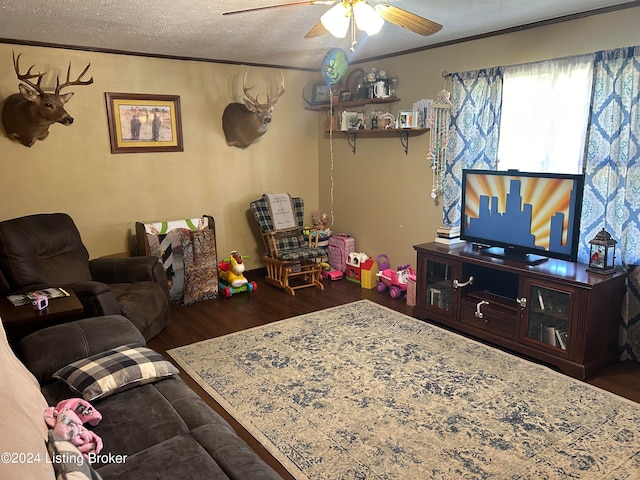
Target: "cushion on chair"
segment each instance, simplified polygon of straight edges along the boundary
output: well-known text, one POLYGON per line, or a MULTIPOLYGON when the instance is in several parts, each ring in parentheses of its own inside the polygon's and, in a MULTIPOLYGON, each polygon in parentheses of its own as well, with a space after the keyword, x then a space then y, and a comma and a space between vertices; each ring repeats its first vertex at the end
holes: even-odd
POLYGON ((86 401, 93 401, 142 384, 151 383, 166 377, 180 373, 174 366, 158 353, 146 347, 123 345, 74 362, 62 368, 53 374, 53 378, 59 378, 69 385, 73 390, 81 394, 86 401))
POLYGON ((326 256, 326 250, 322 248, 308 247, 304 247, 292 249, 279 251, 278 259, 284 261, 295 261, 312 259, 316 259, 320 257, 326 256))
POLYGON ((276 232, 275 236, 275 240, 278 251, 289 250, 293 249, 306 248, 308 245, 299 229, 292 229, 294 230, 280 231, 276 232))
POLYGON ((169 309, 169 301, 165 293, 159 285, 150 281, 143 281, 144 282, 110 284, 110 286, 124 316, 130 320, 147 339, 151 338, 165 327, 169 322, 158 321, 169 309))
POLYGON ((38 214, 7 220, 0 222, 0 268, 12 291, 27 285, 46 284, 44 285, 60 285, 78 281, 87 281, 92 279, 88 264, 89 255, 81 240, 80 234, 71 217, 64 213, 38 214))
MULTIPOLYGON (((263 195, 261 199, 252 202, 254 216, 262 231, 263 232, 270 232, 274 231, 274 225, 271 217, 270 210, 266 195, 263 195)), ((304 200, 299 197, 292 197, 293 210, 299 230, 302 230, 304 223, 304 200)))

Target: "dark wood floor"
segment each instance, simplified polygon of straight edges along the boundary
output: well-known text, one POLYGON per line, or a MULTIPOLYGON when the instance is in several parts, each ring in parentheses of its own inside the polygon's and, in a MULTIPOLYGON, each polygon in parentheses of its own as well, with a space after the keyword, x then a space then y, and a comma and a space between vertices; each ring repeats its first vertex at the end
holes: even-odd
MULTIPOLYGON (((149 342, 149 346, 164 354, 168 349, 223 335, 287 318, 363 299, 368 299, 411 316, 411 309, 401 300, 391 299, 389 295, 380 293, 375 290, 362 289, 359 285, 345 280, 334 282, 325 281, 325 291, 312 288, 298 290, 295 298, 263 282, 260 270, 247 273, 248 279, 258 282, 258 289, 252 293, 240 293, 229 298, 206 301, 187 306, 172 305, 172 322, 163 332, 149 342)), ((591 384, 636 402, 640 402, 640 363, 632 362, 616 362, 601 368, 587 381, 591 384)), ((286 479, 292 479, 285 469, 202 389, 187 375, 181 373, 182 378, 213 408, 229 421, 243 439, 286 479)))

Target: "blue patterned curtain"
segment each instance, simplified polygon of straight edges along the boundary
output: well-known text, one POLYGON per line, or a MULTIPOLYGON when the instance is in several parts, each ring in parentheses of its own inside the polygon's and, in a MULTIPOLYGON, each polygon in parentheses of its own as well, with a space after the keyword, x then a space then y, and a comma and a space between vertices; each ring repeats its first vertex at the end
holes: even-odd
POLYGON ((623 359, 640 359, 640 270, 637 266, 640 261, 640 46, 597 52, 594 68, 594 85, 587 147, 584 196, 578 260, 583 263, 589 263, 589 242, 603 226, 618 242, 616 250, 616 263, 628 267, 629 272, 627 293, 623 310, 623 322, 620 338, 623 359))
POLYGON ((594 80, 592 104, 587 146, 584 195, 579 252, 579 262, 588 263, 589 255, 589 241, 604 227, 619 242, 616 251, 618 264, 627 265, 640 263, 640 232, 639 228, 640 202, 640 47, 631 47, 597 53, 594 68, 594 80))
POLYGON ((463 168, 496 169, 497 163, 498 137, 502 96, 502 68, 495 68, 452 74, 452 82, 451 101, 454 105, 447 149, 447 162, 445 173, 443 199, 443 225, 460 225, 460 206, 462 172, 463 168))

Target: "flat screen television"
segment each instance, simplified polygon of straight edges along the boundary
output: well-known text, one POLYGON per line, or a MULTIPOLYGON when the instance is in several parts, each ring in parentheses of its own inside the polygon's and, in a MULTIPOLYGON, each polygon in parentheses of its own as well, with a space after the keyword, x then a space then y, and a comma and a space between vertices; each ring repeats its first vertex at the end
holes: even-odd
POLYGON ((501 171, 464 169, 462 173, 462 186, 460 238, 478 245, 478 251, 491 256, 509 258, 529 264, 537 264, 545 261, 550 257, 576 262, 577 256, 584 179, 584 175, 523 172, 515 170, 501 171))

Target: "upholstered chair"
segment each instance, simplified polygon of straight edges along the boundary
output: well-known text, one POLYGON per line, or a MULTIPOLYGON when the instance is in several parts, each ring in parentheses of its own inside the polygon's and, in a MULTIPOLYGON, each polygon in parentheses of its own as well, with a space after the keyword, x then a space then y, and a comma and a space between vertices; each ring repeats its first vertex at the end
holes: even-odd
POLYGON ((315 287, 323 291, 324 287, 321 281, 321 261, 326 258, 326 251, 318 246, 319 235, 316 228, 310 228, 309 236, 306 241, 303 234, 304 202, 301 197, 292 197, 287 194, 265 194, 260 198, 250 203, 250 208, 256 221, 260 227, 265 249, 264 259, 266 263, 267 271, 266 282, 281 288, 291 295, 295 295, 295 290, 307 287, 315 287))
POLYGON ((60 287, 73 291, 83 305, 83 317, 120 314, 128 318, 140 331, 147 340, 156 335, 170 323, 170 313, 167 281, 165 272, 157 257, 99 258, 90 260, 76 225, 69 215, 61 213, 31 215, 0 222, 0 293, 5 296, 15 292, 26 292, 48 287, 60 287))

